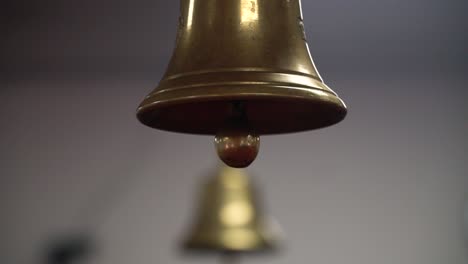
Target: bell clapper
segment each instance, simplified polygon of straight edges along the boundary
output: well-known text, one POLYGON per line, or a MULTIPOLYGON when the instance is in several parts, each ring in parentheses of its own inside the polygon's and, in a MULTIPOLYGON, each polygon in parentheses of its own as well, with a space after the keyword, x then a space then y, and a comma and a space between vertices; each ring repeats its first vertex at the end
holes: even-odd
POLYGON ((237 101, 232 103, 232 111, 225 123, 217 132, 215 138, 215 145, 219 158, 228 166, 236 168, 244 168, 250 165, 255 159, 258 153, 260 144, 260 137, 251 127, 248 121, 247 115, 245 111, 245 106, 243 102, 237 101))

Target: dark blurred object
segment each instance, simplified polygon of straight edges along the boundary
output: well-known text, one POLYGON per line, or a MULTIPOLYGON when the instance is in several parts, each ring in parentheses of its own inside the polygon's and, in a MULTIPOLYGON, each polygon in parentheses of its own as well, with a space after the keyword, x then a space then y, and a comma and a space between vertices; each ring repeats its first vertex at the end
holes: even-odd
POLYGON ((46 249, 45 258, 45 264, 66 264, 85 263, 88 258, 93 252, 93 246, 92 241, 90 237, 85 235, 74 235, 76 236, 63 237, 52 241, 46 249))
POLYGON ((200 204, 196 213, 196 219, 187 239, 184 244, 184 248, 190 252, 220 252, 226 254, 257 252, 278 248, 279 230, 276 226, 272 225, 272 221, 264 215, 258 203, 256 191, 250 179, 244 170, 223 166, 217 175, 208 179, 202 190, 200 204))

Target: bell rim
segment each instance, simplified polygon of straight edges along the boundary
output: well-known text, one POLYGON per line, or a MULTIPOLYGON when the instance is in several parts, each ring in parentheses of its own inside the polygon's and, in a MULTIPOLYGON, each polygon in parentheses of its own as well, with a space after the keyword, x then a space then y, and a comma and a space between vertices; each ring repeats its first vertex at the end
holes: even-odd
POLYGON ((257 240, 255 243, 241 246, 226 242, 221 240, 217 237, 208 236, 208 237, 195 233, 189 238, 182 243, 181 247, 188 252, 211 252, 215 251, 243 253, 253 253, 268 252, 277 250, 281 247, 278 238, 275 236, 268 236, 265 234, 255 234, 257 240))
MULTIPOLYGON (((313 116, 314 112, 321 112, 322 115, 326 115, 326 120, 318 123, 313 122, 309 123, 305 122, 301 125, 281 128, 281 122, 276 126, 279 128, 264 128, 260 125, 254 127, 261 135, 267 135, 299 132, 327 127, 335 124, 343 120, 348 112, 345 104, 332 90, 322 83, 323 87, 312 87, 277 85, 253 83, 251 84, 235 84, 228 86, 209 85, 189 88, 158 90, 148 96, 137 109, 137 117, 140 122, 145 125, 153 128, 166 131, 191 134, 210 135, 214 135, 221 124, 219 120, 218 125, 212 125, 204 128, 196 127, 170 124, 173 122, 156 117, 158 114, 172 108, 176 109, 181 106, 193 104, 227 103, 235 101, 251 102, 253 105, 257 102, 261 102, 267 105, 278 103, 283 106, 294 107, 298 103, 308 108, 300 111, 313 116)), ((190 112, 184 118, 190 120, 190 112)))
POLYGON ((257 254, 273 252, 277 251, 281 249, 279 246, 271 244, 266 243, 261 245, 258 245, 254 247, 242 249, 229 248, 222 246, 218 245, 204 244, 192 244, 187 242, 187 243, 182 244, 181 248, 187 253, 202 253, 223 252, 227 252, 241 254, 257 254))

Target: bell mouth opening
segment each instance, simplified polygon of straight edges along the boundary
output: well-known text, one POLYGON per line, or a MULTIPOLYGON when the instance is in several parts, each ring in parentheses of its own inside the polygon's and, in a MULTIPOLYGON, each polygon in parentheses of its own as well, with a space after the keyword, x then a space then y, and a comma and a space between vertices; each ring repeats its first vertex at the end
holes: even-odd
POLYGON ((173 93, 177 91, 169 92, 167 97, 157 93, 144 101, 137 112, 138 119, 144 124, 153 128, 174 132, 210 135, 215 135, 230 115, 233 102, 239 101, 243 103, 248 120, 251 126, 258 134, 263 135, 298 132, 330 126, 343 120, 347 112, 346 107, 342 101, 334 94, 317 89, 302 89, 291 92, 291 88, 283 90, 288 94, 279 93, 282 89, 273 88, 274 93, 263 92, 256 90, 255 95, 248 91, 243 91, 235 89, 228 89, 229 93, 220 94, 218 89, 211 94, 192 93, 195 96, 179 96, 173 93))

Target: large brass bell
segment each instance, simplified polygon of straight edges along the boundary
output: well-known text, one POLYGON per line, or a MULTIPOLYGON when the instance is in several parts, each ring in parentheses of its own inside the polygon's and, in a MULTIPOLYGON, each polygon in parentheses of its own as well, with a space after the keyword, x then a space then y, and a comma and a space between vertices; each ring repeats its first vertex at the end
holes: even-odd
POLYGON ((233 102, 242 102, 243 110, 249 121, 251 128, 261 135, 301 131, 320 128, 334 124, 342 120, 346 114, 346 108, 342 100, 323 82, 312 61, 306 40, 302 17, 300 0, 181 0, 181 13, 175 50, 166 72, 158 87, 146 97, 138 108, 137 115, 141 122, 151 127, 171 131, 201 134, 216 134, 231 114, 233 102))
POLYGON ((258 202, 255 190, 249 178, 242 169, 236 169, 224 166, 220 171, 218 175, 210 178, 202 190, 199 207, 197 208, 196 219, 190 230, 189 234, 184 244, 186 249, 201 251, 232 252, 256 252, 268 249, 274 249, 277 245, 279 233, 277 227, 263 214, 258 202))

